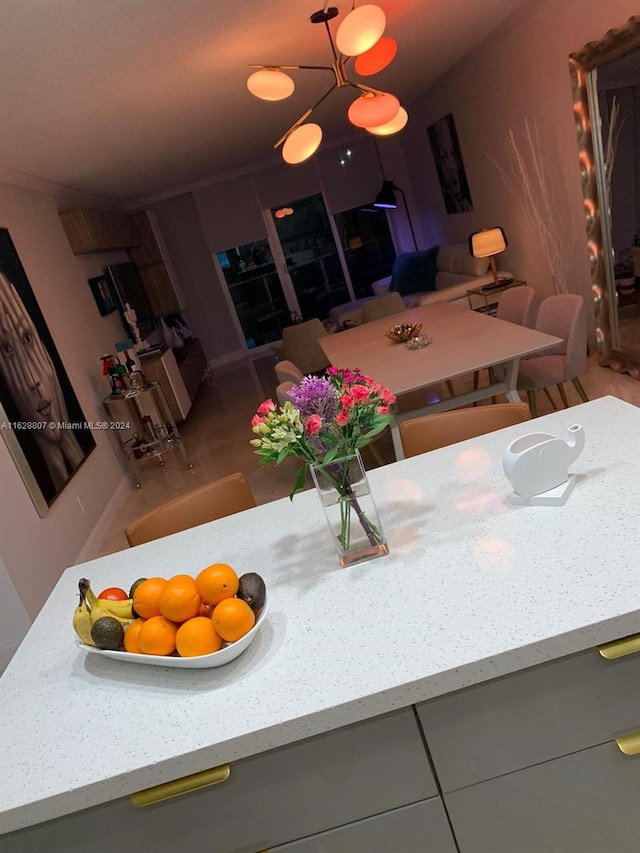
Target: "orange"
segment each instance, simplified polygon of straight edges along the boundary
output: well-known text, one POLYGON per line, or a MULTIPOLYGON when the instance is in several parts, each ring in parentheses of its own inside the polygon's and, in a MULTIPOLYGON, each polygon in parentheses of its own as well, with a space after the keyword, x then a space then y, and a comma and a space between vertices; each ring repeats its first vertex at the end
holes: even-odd
POLYGON ((214 628, 223 639, 229 642, 233 642, 239 639, 249 632, 255 623, 255 615, 248 604, 240 599, 234 598, 228 598, 220 602, 213 611, 212 620, 214 628))
POLYGON ((197 615, 209 618, 211 615, 211 609, 205 602, 201 603, 199 611, 197 615))
POLYGON ((138 643, 140 648, 143 653, 153 655, 170 655, 175 649, 175 643, 178 626, 161 615, 150 618, 143 623, 138 633, 138 643))
POLYGON ((127 652, 138 654, 143 653, 138 642, 138 634, 145 620, 141 619, 137 619, 128 626, 125 630, 124 643, 124 647, 127 652))
POLYGON ((187 657, 205 655, 219 650, 222 645, 222 639, 215 630, 211 618, 198 616, 183 623, 179 628, 176 635, 176 647, 180 656, 187 657))
POLYGON ((234 568, 222 563, 216 563, 202 570, 196 578, 195 582, 202 599, 206 604, 215 605, 225 599, 233 597, 238 592, 239 580, 234 568))
POLYGON ((169 579, 160 595, 158 603, 160 614, 175 622, 183 622, 194 617, 198 614, 202 601, 197 589, 195 581, 192 577, 185 575, 178 575, 169 579))
POLYGON ((153 577, 144 581, 136 587, 133 597, 133 607, 136 613, 141 617, 145 619, 160 615, 160 611, 158 605, 159 598, 167 583, 165 579, 157 577, 153 577))

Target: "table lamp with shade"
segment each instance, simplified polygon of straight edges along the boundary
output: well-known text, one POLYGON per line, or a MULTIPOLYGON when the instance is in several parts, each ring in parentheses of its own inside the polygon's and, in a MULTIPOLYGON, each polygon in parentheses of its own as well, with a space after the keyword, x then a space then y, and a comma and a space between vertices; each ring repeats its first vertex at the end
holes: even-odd
POLYGON ((481 230, 472 234, 469 239, 469 246, 471 254, 477 258, 488 258, 495 285, 497 286, 501 283, 498 278, 495 260, 495 255, 503 252, 506 248, 508 244, 506 236, 502 228, 498 227, 494 227, 481 230))

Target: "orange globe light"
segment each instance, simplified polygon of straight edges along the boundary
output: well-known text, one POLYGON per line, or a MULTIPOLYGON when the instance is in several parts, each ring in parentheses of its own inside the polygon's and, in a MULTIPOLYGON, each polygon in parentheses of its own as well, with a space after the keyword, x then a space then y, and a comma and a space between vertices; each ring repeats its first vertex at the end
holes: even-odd
POLYGON ((348 111, 348 120, 357 127, 364 128, 377 127, 391 121, 397 114, 400 108, 400 103, 396 97, 388 93, 376 94, 367 92, 352 103, 348 111))
POLYGON ((348 56, 358 56, 371 48, 380 38, 385 30, 386 18, 384 11, 376 5, 368 4, 353 9, 342 21, 336 33, 336 44, 340 52, 348 56))
POLYGON ((274 217, 277 219, 281 219, 285 217, 286 215, 284 209, 280 209, 276 211, 275 210, 274 217))
POLYGON ((247 88, 253 95, 261 99, 269 101, 275 101, 282 100, 290 96, 293 92, 295 88, 295 84, 292 78, 285 73, 277 69, 268 69, 264 68, 251 74, 247 81, 247 88))
POLYGON ((301 125, 291 132, 284 143, 282 150, 283 159, 290 164, 297 164, 303 162, 313 155, 319 146, 322 139, 322 128, 317 124, 311 123, 301 125))
POLYGON ((388 66, 394 58, 397 52, 397 42, 392 37, 382 37, 371 48, 356 58, 355 65, 356 73, 361 76, 368 76, 376 74, 388 66))
POLYGON ((366 130, 372 134, 382 136, 387 136, 395 134, 404 128, 408 120, 408 112, 401 106, 396 116, 390 121, 384 124, 374 127, 367 127, 366 130))

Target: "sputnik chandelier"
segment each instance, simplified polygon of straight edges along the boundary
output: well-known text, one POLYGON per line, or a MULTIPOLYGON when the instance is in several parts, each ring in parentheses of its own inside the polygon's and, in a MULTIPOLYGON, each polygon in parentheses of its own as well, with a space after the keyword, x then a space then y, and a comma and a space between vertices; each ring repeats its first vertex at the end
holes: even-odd
POLYGON ((289 164, 301 163, 313 155, 321 143, 323 131, 319 124, 306 121, 322 102, 337 88, 352 87, 360 92, 348 109, 348 119, 354 125, 376 135, 391 135, 403 129, 409 116, 395 96, 358 82, 352 82, 347 76, 347 65, 352 57, 356 57, 354 65, 356 74, 366 77, 377 73, 388 66, 396 54, 397 44, 393 38, 383 37, 386 21, 385 12, 377 5, 367 4, 357 7, 353 0, 352 9, 342 20, 337 30, 335 42, 328 23, 339 15, 339 8, 327 6, 309 16, 312 24, 324 24, 333 56, 332 64, 325 66, 299 65, 249 65, 258 69, 247 79, 247 87, 254 96, 267 101, 282 100, 292 95, 296 84, 286 71, 295 70, 331 71, 334 76, 334 83, 317 101, 300 116, 274 145, 276 149, 282 144, 282 157, 289 164))

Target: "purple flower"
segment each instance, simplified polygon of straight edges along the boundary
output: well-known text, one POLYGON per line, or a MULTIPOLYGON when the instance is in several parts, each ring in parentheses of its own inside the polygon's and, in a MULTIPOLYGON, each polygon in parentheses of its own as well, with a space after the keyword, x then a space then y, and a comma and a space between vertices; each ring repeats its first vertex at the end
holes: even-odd
POLYGON ((337 412, 336 390, 331 382, 325 378, 307 376, 301 382, 299 386, 293 388, 288 392, 288 396, 292 403, 299 411, 302 417, 307 418, 314 414, 318 415, 325 421, 333 419, 337 412))

